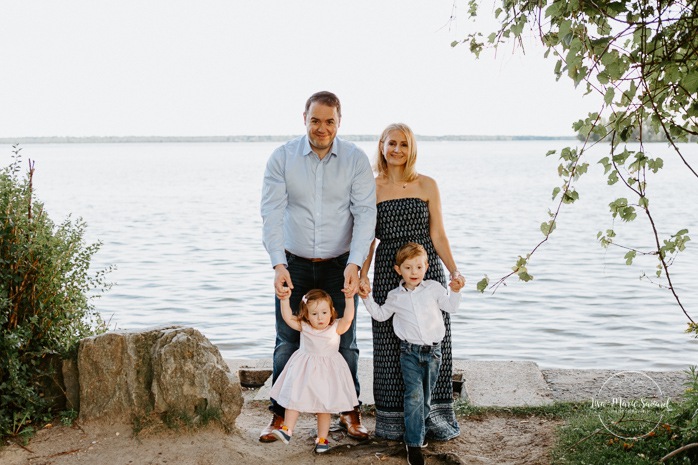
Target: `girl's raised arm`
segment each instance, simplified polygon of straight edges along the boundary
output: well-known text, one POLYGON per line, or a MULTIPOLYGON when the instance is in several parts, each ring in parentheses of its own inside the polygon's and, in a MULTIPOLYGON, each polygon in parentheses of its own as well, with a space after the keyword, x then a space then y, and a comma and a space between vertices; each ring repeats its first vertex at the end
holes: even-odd
POLYGON ((282 316, 287 325, 291 328, 297 331, 301 331, 301 326, 300 322, 297 317, 293 315, 292 310, 290 306, 290 302, 289 298, 285 298, 280 300, 281 306, 281 310, 282 316))
POLYGON ((345 295, 345 308, 343 317, 337 320, 338 322, 337 328, 336 330, 339 335, 344 334, 351 326, 355 313, 354 297, 349 297, 345 295))

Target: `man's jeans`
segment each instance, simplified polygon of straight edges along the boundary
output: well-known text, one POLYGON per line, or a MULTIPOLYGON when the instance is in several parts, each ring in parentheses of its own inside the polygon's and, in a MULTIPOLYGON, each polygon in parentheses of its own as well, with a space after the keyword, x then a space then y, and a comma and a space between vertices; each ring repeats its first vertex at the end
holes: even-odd
POLYGON ((426 431, 426 420, 430 414, 431 394, 437 380, 441 363, 442 355, 440 343, 432 346, 423 346, 401 341, 400 346, 400 357, 401 369, 405 387, 404 401, 405 443, 411 447, 421 447, 424 443, 426 431))
MULTIPOLYGON (((345 306, 345 297, 342 291, 344 284, 344 272, 348 258, 348 253, 327 261, 315 262, 296 256, 287 252, 288 270, 294 287, 290 299, 290 305, 294 314, 298 313, 300 302, 303 296, 312 289, 321 289, 327 292, 331 297, 339 318, 343 317, 345 306)), ((279 299, 275 297, 276 338, 273 359, 273 367, 272 382, 276 381, 292 354, 299 348, 300 340, 300 333, 289 327, 282 318, 279 299)), ((356 392, 358 398, 360 391, 358 372, 359 351, 356 340, 356 315, 358 304, 358 296, 354 296, 354 302, 355 316, 349 329, 341 336, 339 352, 347 362, 354 381, 356 392)), ((279 415, 284 417, 284 409, 273 400, 270 409, 279 415)))

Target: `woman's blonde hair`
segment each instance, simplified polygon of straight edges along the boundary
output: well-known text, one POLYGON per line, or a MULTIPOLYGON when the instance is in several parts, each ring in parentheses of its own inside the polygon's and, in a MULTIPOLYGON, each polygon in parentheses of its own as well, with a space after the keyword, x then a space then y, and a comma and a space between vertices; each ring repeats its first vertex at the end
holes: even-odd
POLYGON ((403 175, 402 181, 409 182, 415 180, 418 175, 415 167, 417 158, 417 148, 416 139, 411 129, 405 123, 394 123, 387 126, 383 131, 378 142, 378 146, 376 154, 374 169, 379 176, 387 176, 387 163, 382 152, 383 144, 391 131, 401 131, 407 140, 408 148, 408 156, 403 175))
POLYGON ((300 320, 310 324, 309 315, 309 309, 308 307, 310 303, 323 300, 327 302, 331 311, 331 315, 329 325, 332 325, 338 316, 333 304, 332 298, 326 291, 319 289, 313 289, 306 293, 301 299, 299 311, 297 318, 300 320))

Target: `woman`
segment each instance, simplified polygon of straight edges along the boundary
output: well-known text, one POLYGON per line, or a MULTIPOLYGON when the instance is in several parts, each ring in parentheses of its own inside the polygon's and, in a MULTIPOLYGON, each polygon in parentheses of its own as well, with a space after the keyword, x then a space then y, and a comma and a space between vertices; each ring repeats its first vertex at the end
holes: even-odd
MULTIPOLYGON (((373 299, 380 305, 384 303, 388 292, 399 285, 400 277, 393 269, 396 251, 407 242, 417 242, 427 250, 429 265, 425 278, 438 281, 445 286, 446 282, 444 270, 439 261, 443 262, 450 273, 450 278, 463 285, 465 281, 457 269, 444 228, 438 186, 432 178, 417 173, 415 167, 417 154, 415 137, 410 128, 403 124, 392 124, 385 129, 380 138, 376 155, 376 181, 377 213, 376 236, 367 259, 361 271, 360 282, 362 289, 369 291, 368 273, 375 250, 373 299)), ((399 355, 399 339, 395 336, 391 319, 384 322, 372 321, 373 336, 374 396, 376 411, 376 436, 394 440, 402 440, 404 433, 403 404, 404 385, 401 375, 399 355)), ((458 436, 460 432, 453 408, 451 327, 449 313, 443 313, 446 332, 442 345, 442 363, 437 383, 432 395, 432 408, 429 418, 427 436, 439 440, 447 440, 458 436)))

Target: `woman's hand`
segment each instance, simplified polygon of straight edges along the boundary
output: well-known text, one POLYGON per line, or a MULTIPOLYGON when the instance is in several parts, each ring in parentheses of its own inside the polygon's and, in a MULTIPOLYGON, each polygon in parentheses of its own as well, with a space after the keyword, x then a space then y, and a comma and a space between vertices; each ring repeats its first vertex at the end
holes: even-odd
POLYGON ((455 292, 459 292, 465 285, 466 280, 460 273, 457 269, 451 273, 450 277, 451 279, 449 283, 449 287, 455 292))
POLYGON ((361 298, 367 298, 371 291, 371 288, 369 278, 364 276, 360 278, 359 285, 359 289, 358 293, 361 298))

